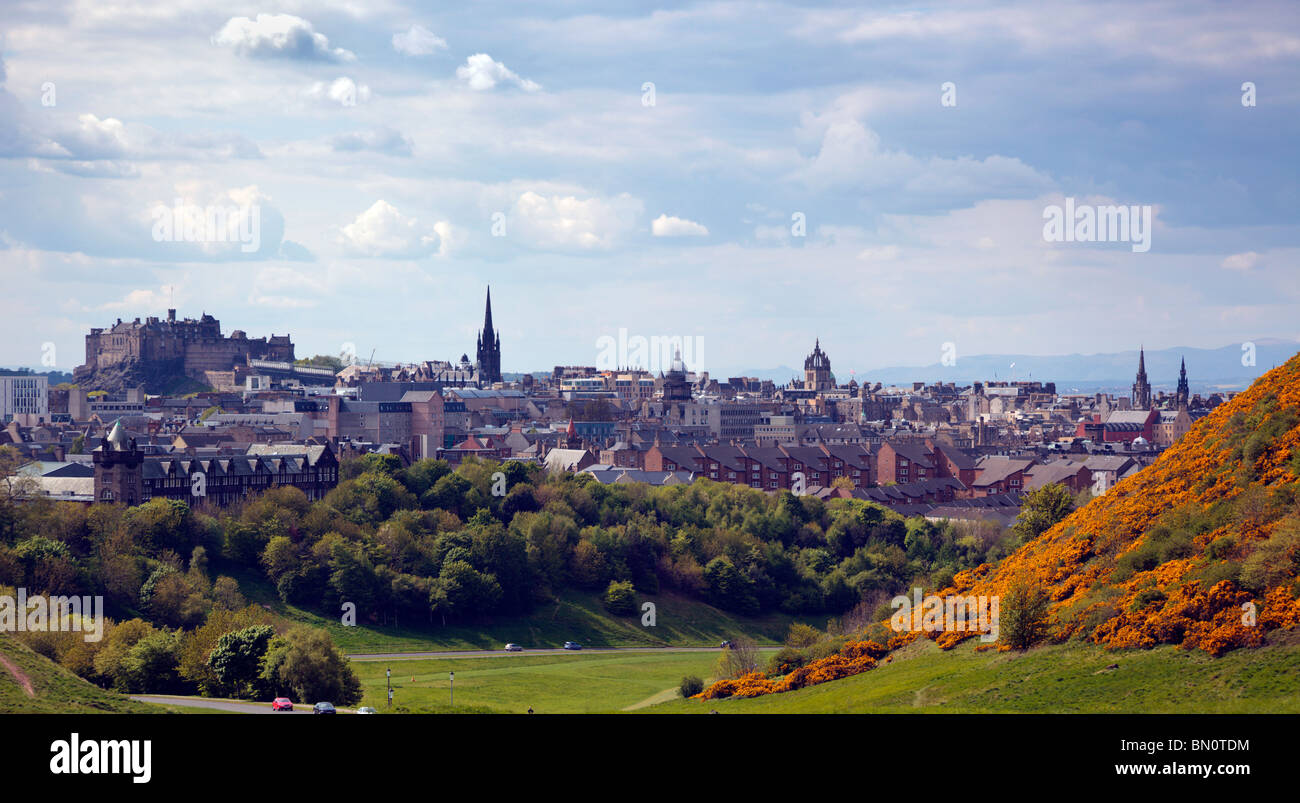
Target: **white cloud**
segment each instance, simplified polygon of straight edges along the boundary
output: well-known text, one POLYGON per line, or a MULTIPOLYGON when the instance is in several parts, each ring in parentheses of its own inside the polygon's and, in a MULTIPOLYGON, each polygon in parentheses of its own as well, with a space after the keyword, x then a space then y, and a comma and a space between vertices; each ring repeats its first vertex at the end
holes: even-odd
POLYGON ((348 77, 343 76, 328 84, 321 82, 315 82, 304 92, 308 98, 320 102, 330 104, 336 103, 345 107, 351 107, 369 102, 371 93, 370 88, 364 84, 358 84, 348 77))
POLYGON ((610 199, 595 197, 582 199, 572 196, 544 196, 528 190, 519 197, 510 216, 510 232, 518 231, 523 238, 535 246, 546 248, 608 249, 635 227, 644 210, 642 202, 625 193, 610 199))
POLYGON ((674 216, 670 217, 665 214, 662 214, 652 222, 652 232, 654 236, 659 237, 708 236, 708 229, 701 224, 674 216))
POLYGON ((1252 251, 1230 255, 1222 261, 1221 267, 1225 269, 1243 271, 1249 270, 1255 267, 1259 261, 1259 254, 1252 251))
POLYGON ((431 227, 421 226, 417 219, 403 215, 395 207, 383 200, 379 200, 356 218, 354 222, 342 227, 339 242, 350 252, 356 255, 383 258, 415 258, 429 254, 439 249, 440 239, 437 222, 431 227))
POLYGON ((124 124, 119 120, 114 118, 99 119, 96 115, 87 113, 78 116, 79 126, 76 132, 70 136, 65 146, 70 145, 69 150, 78 155, 94 158, 117 158, 127 153, 128 145, 124 124))
POLYGON ((819 150, 794 176, 804 183, 815 188, 853 188, 868 192, 890 188, 899 188, 919 196, 948 197, 959 194, 983 197, 1006 195, 1032 196, 1051 187, 1050 179, 1016 158, 993 155, 981 159, 965 156, 954 158, 933 157, 921 158, 900 150, 888 150, 883 147, 879 135, 856 119, 847 119, 833 112, 830 119, 811 118, 805 121, 805 128, 823 127, 819 150))
POLYGON ((529 92, 540 90, 540 85, 528 79, 524 79, 506 67, 503 63, 495 61, 489 54, 479 53, 469 57, 464 65, 456 69, 456 76, 467 83, 470 88, 477 91, 491 90, 500 83, 512 83, 529 92))
POLYGON ((233 17, 210 39, 214 45, 230 48, 238 55, 257 58, 285 58, 305 60, 344 61, 355 61, 355 54, 343 48, 331 48, 327 36, 315 31, 311 23, 299 17, 286 14, 258 14, 255 20, 245 17, 233 17))
POLYGON ((864 261, 888 261, 896 259, 899 254, 899 248, 894 245, 887 245, 876 247, 868 247, 858 252, 857 259, 864 261))
POLYGON ((369 131, 348 133, 336 136, 330 141, 334 151, 370 151, 397 156, 410 157, 413 153, 413 144, 410 138, 395 129, 384 126, 369 131))
POLYGON ((421 26, 413 25, 405 32, 392 35, 392 47, 399 53, 410 56, 420 56, 429 55, 439 50, 447 49, 447 41, 421 26))

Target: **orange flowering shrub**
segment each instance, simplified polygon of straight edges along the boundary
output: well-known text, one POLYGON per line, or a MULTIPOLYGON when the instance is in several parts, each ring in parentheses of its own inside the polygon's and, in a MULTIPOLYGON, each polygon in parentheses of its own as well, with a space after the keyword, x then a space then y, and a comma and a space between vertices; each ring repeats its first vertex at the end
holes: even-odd
POLYGON ((886 656, 890 649, 873 641, 857 641, 848 643, 837 653, 794 670, 778 681, 769 680, 761 672, 750 673, 739 678, 718 681, 706 688, 697 698, 706 700, 727 697, 745 698, 792 690, 861 673, 875 667, 877 660, 886 656))
MULTIPOLYGON (((1219 655, 1229 649, 1259 645, 1268 630, 1300 625, 1300 605, 1289 583, 1267 590, 1254 627, 1242 624, 1243 605, 1253 597, 1231 580, 1217 581, 1205 571, 1223 565, 1225 551, 1206 555, 1215 539, 1231 536, 1228 555, 1239 561, 1273 533, 1289 502, 1263 517, 1243 494, 1250 490, 1258 498, 1294 499, 1300 486, 1300 359, 1298 355, 1207 415, 1151 465, 1078 510, 995 566, 986 564, 957 574, 941 595, 1005 595, 1012 577, 1026 577, 1044 589, 1049 597, 1050 640, 1057 641, 1080 635, 1113 648, 1149 647, 1166 642, 1219 655), (1128 565, 1142 567, 1142 558, 1155 554, 1150 534, 1161 523, 1176 525, 1190 515, 1202 515, 1206 522, 1221 502, 1241 504, 1230 521, 1187 536, 1187 551, 1171 559, 1161 553, 1158 566, 1125 574, 1122 558, 1129 554, 1128 565), (1201 576, 1211 577, 1214 587, 1206 588, 1201 576)), ((944 650, 976 635, 969 632, 927 633, 944 650)))

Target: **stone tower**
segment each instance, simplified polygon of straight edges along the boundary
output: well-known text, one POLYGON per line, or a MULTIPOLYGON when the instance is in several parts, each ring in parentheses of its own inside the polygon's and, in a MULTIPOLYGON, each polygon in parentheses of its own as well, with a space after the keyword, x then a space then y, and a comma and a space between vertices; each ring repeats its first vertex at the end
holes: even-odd
POLYGON ((1131 395, 1132 407, 1136 410, 1151 410, 1151 387, 1147 378, 1144 359, 1144 349, 1140 349, 1139 365, 1131 395))
POLYGON ((817 391, 830 389, 834 387, 830 361, 826 354, 821 350, 818 338, 815 344, 814 352, 805 359, 805 369, 804 389, 817 391))
POLYGON ((481 382, 489 385, 493 383, 502 381, 500 362, 500 340, 493 327, 490 294, 490 286, 487 292, 485 319, 484 326, 478 337, 476 358, 481 382))
POLYGON ((137 448, 134 439, 129 439, 118 418, 101 444, 92 453, 94 469, 94 489, 95 501, 109 503, 118 502, 130 506, 141 503, 143 495, 142 468, 144 454, 137 448))
POLYGON ((1179 379, 1176 392, 1176 409, 1186 409, 1189 405, 1190 392, 1184 358, 1181 362, 1179 379))

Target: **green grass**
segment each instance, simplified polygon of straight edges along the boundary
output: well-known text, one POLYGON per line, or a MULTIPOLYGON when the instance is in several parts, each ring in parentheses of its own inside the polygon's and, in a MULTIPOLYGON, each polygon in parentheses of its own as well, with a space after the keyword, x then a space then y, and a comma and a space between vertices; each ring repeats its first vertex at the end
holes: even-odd
POLYGON ((684 675, 710 676, 719 653, 711 652, 602 653, 542 655, 513 654, 487 658, 450 658, 352 662, 363 684, 364 698, 360 705, 370 705, 382 712, 387 710, 385 669, 392 668, 395 711, 446 713, 525 713, 530 706, 538 713, 604 713, 620 711, 676 688, 684 675), (449 706, 449 672, 455 672, 455 708, 449 706))
POLYGON ((158 713, 160 708, 136 702, 124 696, 97 687, 33 651, 10 634, 0 633, 0 652, 23 672, 31 682, 36 697, 28 697, 23 688, 4 667, 0 665, 0 713, 158 713))
POLYGON ((896 653, 893 661, 856 676, 795 691, 744 700, 674 700, 645 710, 661 713, 879 713, 1300 713, 1300 645, 1285 644, 1235 651, 1216 659, 1203 653, 1164 646, 1149 650, 1109 651, 1094 645, 1072 643, 1039 647, 1023 653, 974 652, 974 641, 944 653, 927 640, 921 640, 896 653))
POLYGON ((824 627, 826 617, 795 617, 778 612, 760 617, 744 617, 731 614, 694 599, 671 593, 637 595, 638 614, 620 618, 603 609, 599 595, 566 591, 554 602, 540 605, 528 614, 481 623, 443 626, 417 617, 402 619, 397 625, 359 621, 356 627, 343 627, 339 617, 331 617, 281 602, 269 582, 255 572, 224 565, 219 571, 234 576, 248 601, 265 605, 284 618, 327 630, 337 645, 346 653, 405 652, 480 649, 499 649, 507 642, 516 642, 527 648, 555 648, 570 640, 591 647, 666 646, 713 646, 743 634, 764 645, 781 644, 791 623, 797 620, 824 627), (656 626, 642 627, 639 605, 648 601, 656 604, 656 626))

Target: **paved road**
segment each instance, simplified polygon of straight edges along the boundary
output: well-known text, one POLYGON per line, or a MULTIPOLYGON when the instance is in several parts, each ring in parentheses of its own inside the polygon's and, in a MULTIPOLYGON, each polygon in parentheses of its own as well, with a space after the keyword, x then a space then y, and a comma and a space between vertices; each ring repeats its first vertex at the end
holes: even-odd
POLYGON ((507 652, 503 649, 491 650, 435 651, 422 652, 351 653, 347 656, 350 660, 359 661, 417 659, 462 658, 505 657, 519 655, 541 655, 607 653, 669 653, 692 652, 718 652, 720 647, 607 647, 603 648, 585 648, 579 651, 573 651, 556 648, 527 649, 517 652, 507 652))
MULTIPOLYGON (((173 705, 250 714, 276 714, 280 715, 301 714, 312 714, 312 707, 308 705, 296 705, 292 712, 273 712, 270 703, 230 701, 184 696, 144 695, 132 695, 130 699, 142 702, 166 705, 173 705)), ((350 709, 338 708, 339 713, 356 713, 350 709)))

